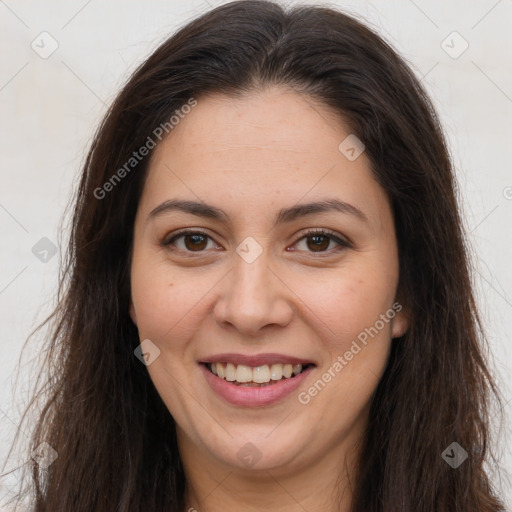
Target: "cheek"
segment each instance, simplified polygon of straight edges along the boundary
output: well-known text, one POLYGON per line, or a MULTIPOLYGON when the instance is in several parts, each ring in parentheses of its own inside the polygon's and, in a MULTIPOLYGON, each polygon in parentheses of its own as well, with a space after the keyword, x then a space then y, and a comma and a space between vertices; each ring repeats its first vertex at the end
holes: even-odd
POLYGON ((356 272, 340 274, 340 278, 318 283, 314 293, 309 292, 308 303, 311 310, 309 316, 315 324, 315 331, 329 357, 316 381, 299 396, 299 402, 305 405, 312 404, 320 410, 326 422, 339 423, 339 411, 343 409, 346 420, 355 421, 363 412, 363 406, 369 402, 385 370, 390 352, 392 323, 397 313, 393 308, 395 279, 393 275, 387 275, 376 269, 368 270, 362 274, 356 272))
POLYGON ((160 350, 158 357, 147 368, 153 382, 169 410, 175 411, 183 407, 183 400, 178 390, 186 384, 192 360, 189 341, 198 325, 198 311, 201 301, 207 289, 202 288, 198 276, 189 278, 174 270, 150 254, 147 256, 142 252, 134 255, 131 272, 131 295, 137 318, 137 326, 140 340, 150 339, 160 350))
MULTIPOLYGON (((395 295, 396 277, 393 272, 389 273, 375 265, 357 266, 353 265, 350 269, 346 268, 336 272, 331 272, 323 278, 315 278, 295 280, 296 285, 293 289, 317 319, 317 324, 325 329, 326 337, 332 347, 341 350, 367 328, 373 326, 379 319, 381 314, 385 314, 393 304, 395 295)), ((377 324, 387 337, 391 331, 391 322, 386 322, 384 326, 377 324)))
POLYGON ((142 254, 135 254, 132 262, 131 277, 131 295, 137 318, 137 325, 141 339, 146 338, 162 342, 169 333, 179 325, 179 319, 184 317, 190 308, 189 302, 193 300, 193 293, 187 295, 187 290, 194 290, 193 286, 184 289, 176 279, 169 269, 142 254))
POLYGON ((170 351, 182 350, 187 342, 200 327, 208 306, 209 298, 222 276, 222 272, 202 272, 195 268, 178 268, 171 266, 163 256, 142 252, 135 254, 132 262, 131 277, 131 295, 137 318, 137 325, 141 339, 148 338, 155 341, 158 345, 170 351))

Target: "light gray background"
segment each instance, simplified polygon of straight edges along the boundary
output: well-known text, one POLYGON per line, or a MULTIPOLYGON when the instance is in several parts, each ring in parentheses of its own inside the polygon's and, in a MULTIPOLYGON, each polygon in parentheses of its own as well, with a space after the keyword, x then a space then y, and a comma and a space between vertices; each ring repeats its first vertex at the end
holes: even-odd
MULTIPOLYGON (((0 190, 1 252, 0 305, 3 315, 0 324, 0 473, 24 463, 13 456, 4 464, 6 454, 31 387, 35 384, 36 354, 43 340, 39 334, 30 343, 19 365, 20 350, 30 332, 50 311, 54 300, 59 264, 59 254, 42 263, 31 250, 43 236, 59 246, 59 225, 94 129, 129 74, 158 44, 186 21, 222 2, 212 0, 124 1, 101 2, 97 0, 32 2, 21 0, 0 0, 0 106, 1 118, 0 149, 2 186, 0 190), (41 53, 50 50, 53 43, 59 46, 49 58, 41 58, 31 45, 41 53)), ((512 174, 510 170, 512 147, 512 80, 510 50, 512 43, 512 2, 508 0, 436 1, 402 0, 390 2, 330 2, 367 21, 406 58, 431 94, 448 135, 459 182, 469 242, 474 246, 475 285, 490 343, 493 369, 504 395, 508 417, 500 444, 495 449, 503 468, 501 478, 494 477, 499 490, 512 503, 511 479, 512 467, 510 420, 512 412, 512 349, 509 335, 512 329, 511 215, 512 211, 512 174)), ((0 500, 11 493, 19 471, 0 482, 0 500)), ((29 433, 21 432, 22 443, 29 433)))

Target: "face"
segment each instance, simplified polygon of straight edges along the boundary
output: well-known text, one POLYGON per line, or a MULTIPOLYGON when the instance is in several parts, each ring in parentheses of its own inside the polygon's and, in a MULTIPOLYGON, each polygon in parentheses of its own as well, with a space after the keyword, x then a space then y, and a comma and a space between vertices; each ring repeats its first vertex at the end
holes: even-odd
POLYGON ((345 452, 363 434, 369 403, 386 366, 392 338, 401 336, 408 326, 404 312, 395 300, 398 278, 398 257, 394 225, 388 197, 372 176, 365 152, 354 159, 352 138, 340 145, 352 132, 331 110, 286 88, 275 88, 234 99, 219 95, 201 98, 154 151, 136 217, 131 271, 132 303, 129 312, 150 355, 146 367, 158 392, 176 422, 181 453, 195 453, 200 459, 238 470, 274 469, 291 470, 310 465, 328 454, 345 452))

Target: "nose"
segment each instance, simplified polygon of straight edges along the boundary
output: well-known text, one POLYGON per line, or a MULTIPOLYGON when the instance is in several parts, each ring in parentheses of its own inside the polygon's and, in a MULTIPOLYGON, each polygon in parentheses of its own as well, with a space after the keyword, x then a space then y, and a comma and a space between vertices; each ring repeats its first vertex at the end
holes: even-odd
POLYGON ((291 322, 293 315, 293 308, 291 303, 293 294, 279 275, 271 269, 266 251, 264 251, 255 261, 249 262, 245 260, 237 254, 234 255, 234 263, 231 271, 225 276, 220 285, 219 295, 214 310, 215 321, 224 328, 234 329, 247 336, 258 336, 264 331, 277 326, 284 327, 291 322))

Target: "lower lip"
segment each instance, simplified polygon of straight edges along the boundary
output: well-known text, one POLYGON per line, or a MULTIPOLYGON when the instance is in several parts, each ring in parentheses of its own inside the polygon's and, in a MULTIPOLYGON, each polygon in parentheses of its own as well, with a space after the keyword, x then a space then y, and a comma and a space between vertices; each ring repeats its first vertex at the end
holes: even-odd
POLYGON ((277 382, 266 386, 239 386, 223 379, 215 375, 207 368, 205 364, 200 364, 201 370, 211 388, 219 395, 231 404, 246 407, 259 407, 272 404, 282 399, 294 391, 307 377, 314 367, 309 367, 300 374, 292 378, 284 378, 277 382))

